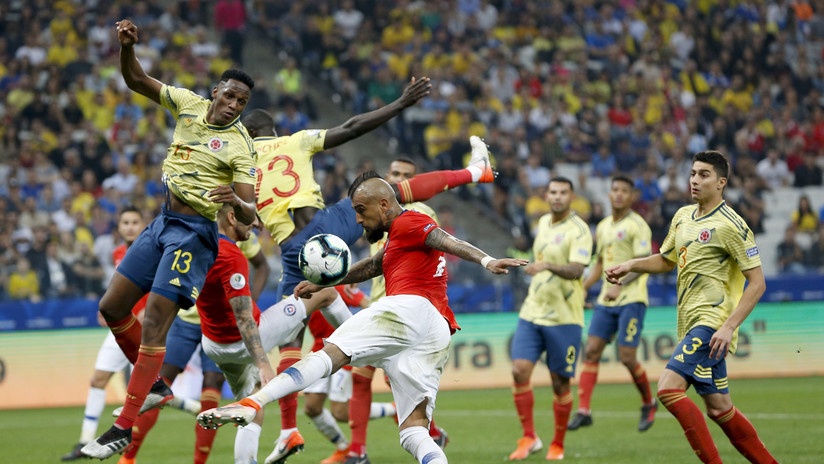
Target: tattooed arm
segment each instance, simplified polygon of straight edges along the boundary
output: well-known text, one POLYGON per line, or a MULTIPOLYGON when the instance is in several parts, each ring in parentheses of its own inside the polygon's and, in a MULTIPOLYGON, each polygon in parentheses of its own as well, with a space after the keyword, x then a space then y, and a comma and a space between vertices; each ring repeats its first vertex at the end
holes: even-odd
POLYGON ((467 242, 456 238, 440 228, 436 228, 430 232, 426 239, 425 244, 430 247, 459 257, 467 261, 479 263, 491 272, 495 274, 507 274, 509 267, 517 267, 526 265, 528 261, 524 260, 506 258, 502 259, 495 259, 482 250, 467 242))
POLYGON ((246 347, 252 358, 254 363, 260 371, 260 377, 261 385, 268 383, 275 375, 263 346, 257 324, 255 322, 252 310, 252 299, 248 296, 240 296, 229 299, 229 301, 235 316, 237 326, 246 347))

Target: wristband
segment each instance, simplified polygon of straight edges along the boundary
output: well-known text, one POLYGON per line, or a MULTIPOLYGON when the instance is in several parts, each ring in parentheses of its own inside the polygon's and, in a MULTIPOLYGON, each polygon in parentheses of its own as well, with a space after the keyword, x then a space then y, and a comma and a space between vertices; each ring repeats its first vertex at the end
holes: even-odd
POLYGON ((482 266, 482 267, 486 268, 488 264, 496 259, 490 256, 485 256, 485 257, 481 259, 480 263, 482 266))

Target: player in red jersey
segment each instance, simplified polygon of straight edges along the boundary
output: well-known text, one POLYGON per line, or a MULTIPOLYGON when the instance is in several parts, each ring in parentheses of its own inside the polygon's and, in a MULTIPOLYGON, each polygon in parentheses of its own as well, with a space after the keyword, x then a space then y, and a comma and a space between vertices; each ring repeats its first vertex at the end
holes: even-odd
MULTIPOLYGON (((214 428, 227 423, 248 424, 263 406, 283 396, 302 389, 348 364, 356 366, 373 365, 385 369, 393 385, 393 393, 398 412, 401 445, 421 463, 440 464, 447 462, 446 456, 429 435, 428 427, 434 408, 441 372, 447 360, 451 334, 459 329, 446 297, 447 276, 445 252, 482 265, 493 274, 507 274, 509 267, 524 266, 528 261, 508 258, 496 259, 470 244, 445 233, 429 216, 403 209, 398 202, 391 186, 372 171, 360 175, 350 187, 349 194, 358 224, 362 225, 371 243, 381 239, 385 231, 390 234, 386 247, 376 254, 355 264, 341 283, 357 283, 384 273, 388 295, 342 324, 327 340, 324 349, 311 354, 282 373, 256 393, 230 405, 201 413, 197 420, 202 426, 214 428)), ((295 289, 295 296, 307 296, 324 289, 303 280, 295 289)))
MULTIPOLYGON (((224 374, 234 394, 239 398, 251 393, 276 376, 266 353, 275 347, 291 340, 303 329, 305 319, 317 309, 322 309, 337 326, 351 316, 347 306, 332 288, 309 299, 286 298, 262 313, 254 302, 249 284, 248 261, 235 242, 247 239, 252 228, 258 226, 257 220, 247 226, 237 219, 232 208, 227 206, 219 211, 217 219, 220 234, 217 260, 207 274, 205 286, 196 303, 203 335, 201 341, 202 349, 217 365, 224 374)), ((252 424, 239 429, 235 443, 235 463, 257 463, 257 452, 263 414, 259 414, 252 424)))
MULTIPOLYGON (((129 361, 116 342, 113 334, 109 332, 99 350, 95 364, 95 369, 91 380, 85 408, 80 440, 70 452, 61 457, 62 462, 88 458, 79 451, 87 443, 96 437, 100 415, 105 407, 106 397, 105 389, 115 372, 119 372, 130 366, 129 361)), ((113 263, 115 267, 119 265, 126 253, 127 249, 143 230, 146 224, 141 212, 133 206, 127 206, 120 211, 117 230, 123 241, 112 253, 113 263)), ((132 309, 132 314, 141 322, 148 295, 144 295, 132 309)), ((98 313, 98 322, 103 326, 108 326, 102 316, 98 313)))

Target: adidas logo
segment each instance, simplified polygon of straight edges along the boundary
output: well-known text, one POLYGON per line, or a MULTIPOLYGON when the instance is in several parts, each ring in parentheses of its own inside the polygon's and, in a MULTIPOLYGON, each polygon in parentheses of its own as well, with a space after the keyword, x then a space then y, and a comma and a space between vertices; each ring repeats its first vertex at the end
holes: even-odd
POLYGON ((197 300, 199 293, 198 289, 195 287, 193 287, 192 290, 191 295, 192 299, 197 300))
POLYGON ((180 283, 179 278, 175 277, 169 281, 169 284, 180 287, 181 284, 180 283))
POLYGON ((684 362, 684 355, 680 353, 674 357, 674 359, 683 363, 684 362))

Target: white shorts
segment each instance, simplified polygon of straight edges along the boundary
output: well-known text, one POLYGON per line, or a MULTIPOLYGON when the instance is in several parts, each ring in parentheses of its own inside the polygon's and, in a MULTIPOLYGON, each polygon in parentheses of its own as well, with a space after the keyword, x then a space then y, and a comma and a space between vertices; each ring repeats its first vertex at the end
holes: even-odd
POLYGON ((335 345, 352 358, 351 364, 356 367, 370 365, 384 369, 390 380, 400 423, 404 422, 418 404, 428 398, 427 417, 431 419, 442 371, 447 361, 451 337, 447 321, 427 299, 416 295, 396 295, 382 298, 367 308, 360 311, 341 325, 326 341, 335 345))
POLYGON ((328 377, 322 378, 303 390, 304 393, 310 393, 327 394, 330 401, 341 403, 346 403, 351 399, 353 390, 352 378, 352 374, 351 370, 344 369, 340 369, 328 377))
POLYGON ((95 364, 95 370, 107 372, 119 372, 130 366, 129 360, 118 345, 113 334, 109 332, 103 342, 98 353, 95 364))
MULTIPOLYGON (((236 399, 248 396, 259 382, 259 369, 254 365, 252 356, 248 351, 243 340, 227 344, 218 343, 208 339, 204 334, 201 344, 204 353, 215 362, 224 374, 236 399)), ((267 353, 276 347, 287 343, 293 340, 304 326, 306 315, 305 305, 293 296, 289 296, 261 313, 258 327, 263 348, 267 353)))

